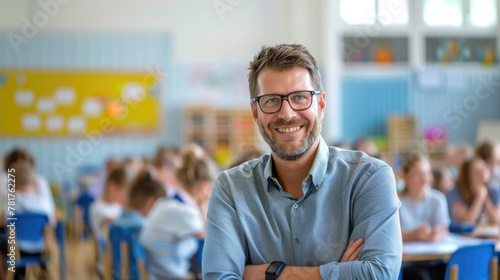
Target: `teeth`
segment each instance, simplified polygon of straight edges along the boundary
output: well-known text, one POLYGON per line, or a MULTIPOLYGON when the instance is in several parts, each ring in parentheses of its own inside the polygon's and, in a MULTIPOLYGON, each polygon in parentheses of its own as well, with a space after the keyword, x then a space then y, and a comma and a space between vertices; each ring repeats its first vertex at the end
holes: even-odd
POLYGON ((294 132, 300 129, 300 127, 293 127, 289 128, 278 128, 277 130, 282 133, 289 133, 294 132))

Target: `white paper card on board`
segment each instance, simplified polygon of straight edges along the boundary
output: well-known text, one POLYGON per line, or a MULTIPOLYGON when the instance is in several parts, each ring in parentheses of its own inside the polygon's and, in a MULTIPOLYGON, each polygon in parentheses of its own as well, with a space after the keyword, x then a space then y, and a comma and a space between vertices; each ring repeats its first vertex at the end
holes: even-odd
POLYGON ((73 117, 68 120, 68 131, 71 133, 83 133, 87 126, 87 124, 86 119, 85 119, 82 117, 73 117))
POLYGON ((45 125, 46 125, 47 130, 52 131, 61 131, 63 127, 63 117, 61 116, 54 115, 52 116, 47 117, 45 125))
POLYGON ((76 95, 74 88, 70 87, 60 87, 55 90, 54 98, 55 100, 58 104, 68 105, 72 105, 75 101, 76 95))
POLYGON ((82 105, 82 109, 81 109, 84 115, 92 117, 100 116, 102 114, 103 108, 102 104, 96 99, 88 98, 84 100, 82 105))
POLYGON ((39 130, 40 128, 41 121, 39 116, 35 114, 26 114, 22 116, 22 128, 26 131, 39 130))
POLYGON ((40 113, 54 112, 56 105, 53 99, 51 98, 40 97, 37 101, 37 111, 40 113))
POLYGON ((15 102, 16 106, 21 107, 28 107, 32 105, 33 103, 34 98, 34 94, 32 90, 29 90, 23 89, 21 90, 17 90, 15 93, 15 102))
POLYGON ((140 102, 144 100, 146 96, 146 91, 144 87, 139 83, 133 82, 129 82, 124 85, 122 91, 122 98, 128 103, 136 103, 140 102))

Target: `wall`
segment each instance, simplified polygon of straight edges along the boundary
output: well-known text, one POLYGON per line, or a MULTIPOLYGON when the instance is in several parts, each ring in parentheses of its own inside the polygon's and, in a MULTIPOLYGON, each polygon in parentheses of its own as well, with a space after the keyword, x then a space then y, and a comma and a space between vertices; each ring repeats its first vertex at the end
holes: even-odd
MULTIPOLYGON (((145 136, 136 135, 126 139, 105 135, 102 142, 94 147, 91 153, 85 155, 79 165, 98 164, 110 155, 137 155, 149 156, 161 143, 182 146, 182 109, 186 104, 214 102, 223 106, 248 106, 246 83, 246 66, 261 46, 286 42, 304 43, 321 62, 322 52, 322 1, 280 0, 269 1, 205 0, 153 0, 149 1, 129 0, 58 0, 20 1, 0 0, 0 67, 71 68, 138 68, 142 69, 159 66, 165 74, 164 100, 165 118, 161 133, 155 136, 145 136), (207 89, 193 86, 189 75, 199 68, 222 76, 223 85, 207 89), (12 45, 9 34, 14 34, 25 39, 12 45), (233 78, 243 85, 234 90, 233 78), (29 27, 32 23, 36 28, 35 32, 29 27)), ((82 139, 42 139, 9 138, 0 140, 0 155, 15 146, 29 147, 39 161, 38 170, 52 181, 60 181, 60 177, 52 166, 55 162, 64 163, 70 153, 68 149, 74 149, 82 139)), ((65 173, 63 177, 70 177, 77 173, 77 167, 70 174, 65 173)))

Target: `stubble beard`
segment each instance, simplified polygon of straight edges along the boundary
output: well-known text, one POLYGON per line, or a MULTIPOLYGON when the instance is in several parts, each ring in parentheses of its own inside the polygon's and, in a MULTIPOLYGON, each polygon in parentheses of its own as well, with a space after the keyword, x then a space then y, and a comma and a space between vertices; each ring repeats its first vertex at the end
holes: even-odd
MULTIPOLYGON (((287 161, 293 161, 302 158, 309 150, 318 138, 321 132, 322 124, 322 120, 318 117, 312 124, 313 129, 308 133, 304 139, 302 139, 296 148, 291 148, 287 149, 286 144, 280 144, 272 138, 272 134, 269 133, 265 130, 263 125, 259 122, 259 129, 262 136, 273 152, 281 159, 287 161)), ((271 127, 267 128, 271 131, 275 131, 272 127, 278 124, 283 125, 291 125, 299 123, 302 129, 307 129, 311 123, 306 120, 302 122, 292 121, 287 122, 279 118, 271 127)))

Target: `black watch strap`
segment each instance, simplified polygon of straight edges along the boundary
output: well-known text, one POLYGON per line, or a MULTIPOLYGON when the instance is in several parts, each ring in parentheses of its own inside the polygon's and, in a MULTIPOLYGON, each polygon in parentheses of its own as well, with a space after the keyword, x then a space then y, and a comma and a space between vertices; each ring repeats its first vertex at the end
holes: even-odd
POLYGON ((265 274, 265 279, 268 280, 274 280, 278 278, 282 272, 286 265, 286 263, 278 261, 273 261, 269 266, 266 271, 265 274))

